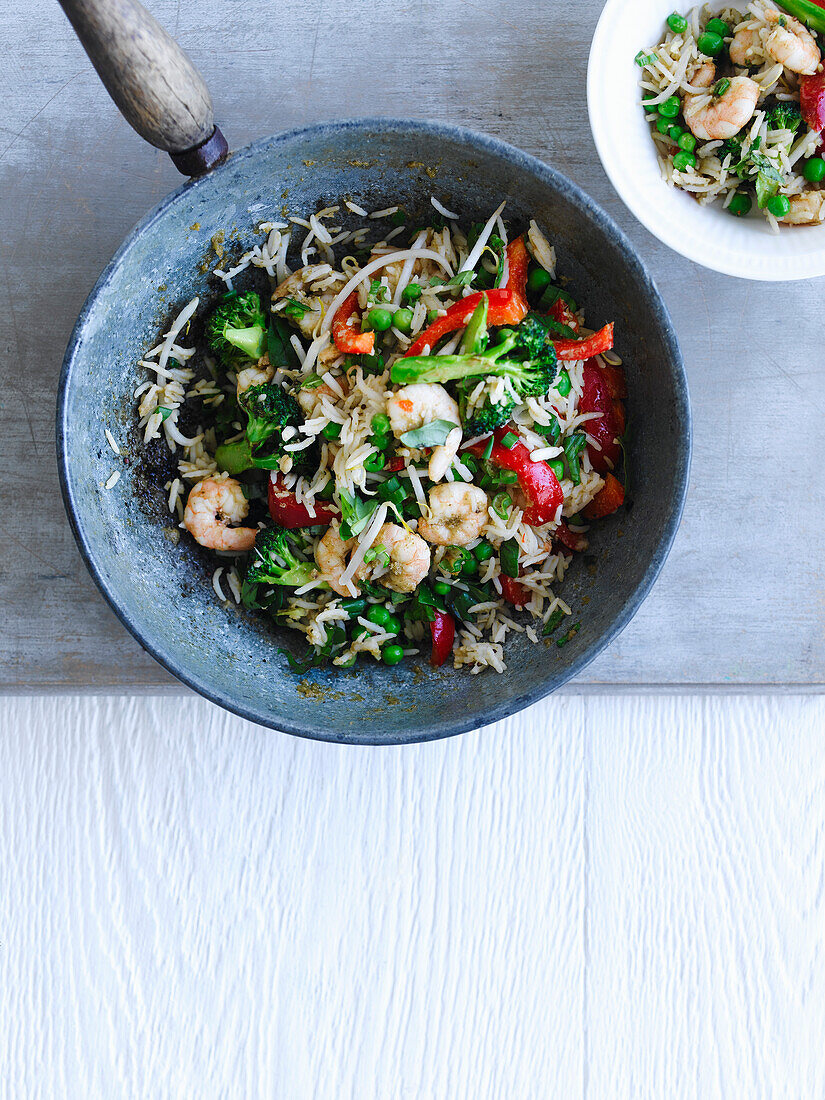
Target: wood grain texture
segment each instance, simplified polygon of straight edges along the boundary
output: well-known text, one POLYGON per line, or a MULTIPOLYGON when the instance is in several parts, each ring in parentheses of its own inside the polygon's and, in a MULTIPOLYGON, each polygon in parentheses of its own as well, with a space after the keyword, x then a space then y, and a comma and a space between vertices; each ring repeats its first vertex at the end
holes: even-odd
POLYGON ((822 1005, 825 1000, 825 699, 553 699, 499 725, 444 742, 394 749, 355 749, 305 742, 252 726, 198 699, 5 699, 0 708, 0 1095, 30 1100, 272 1096, 300 1100, 443 1100, 732 1100, 816 1100, 825 1094, 822 1005))
POLYGON ((168 152, 177 153, 191 149, 207 140, 214 130, 212 102, 203 79, 181 48, 137 0, 59 0, 98 74, 127 122, 149 143, 168 152))
POLYGON ((96 1097, 281 1097, 298 1100, 380 1097, 522 1098, 578 1095, 582 1080, 583 936, 583 712, 580 702, 560 701, 527 719, 407 752, 354 751, 293 739, 235 719, 201 700, 20 700, 4 700, 0 710, 0 1059, 8 1096, 91 1100, 96 1097))
MULTIPOLYGON (((658 244, 624 209, 601 170, 589 133, 583 92, 588 45, 601 7, 597 0, 570 7, 556 0, 531 7, 509 0, 490 7, 465 0, 378 0, 374 3, 315 0, 282 4, 277 20, 265 0, 230 5, 222 0, 154 0, 152 11, 182 43, 214 92, 218 121, 236 147, 275 130, 332 117, 390 114, 438 118, 491 132, 556 165, 603 205, 641 250, 672 312, 686 357, 695 415, 694 466, 684 521, 664 573, 633 623, 569 690, 612 691, 623 686, 763 685, 821 689, 825 678, 825 524, 821 455, 825 450, 825 392, 820 342, 823 281, 771 286, 724 278, 693 266, 658 244), (365 42, 383 59, 366 80, 361 58, 365 42), (780 321, 793 317, 793 341, 778 336, 780 321)), ((10 528, 0 571, 0 685, 7 690, 180 690, 119 625, 98 596, 75 551, 59 497, 53 447, 53 408, 61 355, 84 296, 132 224, 179 182, 166 158, 142 147, 115 112, 56 5, 46 5, 35 22, 23 0, 9 0, 5 13, 10 62, 0 70, 4 116, 0 124, 0 289, 0 367, 4 392, 0 410, 0 499, 5 515, 34 515, 37 539, 10 528)))

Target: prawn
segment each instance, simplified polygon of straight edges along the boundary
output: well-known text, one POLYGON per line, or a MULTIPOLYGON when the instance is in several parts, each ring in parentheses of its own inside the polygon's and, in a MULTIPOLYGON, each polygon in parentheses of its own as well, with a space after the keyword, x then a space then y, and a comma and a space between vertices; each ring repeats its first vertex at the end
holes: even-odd
MULTIPOLYGON (((307 308, 300 316, 290 317, 304 336, 311 339, 340 287, 334 285, 319 292, 313 292, 311 285, 321 278, 325 280, 332 277, 328 265, 319 265, 315 264, 299 268, 280 283, 275 289, 272 295, 273 304, 285 298, 291 298, 307 308)), ((333 273, 339 283, 345 278, 342 274, 333 273)))
POLYGON ((428 475, 432 481, 439 481, 450 466, 457 452, 462 438, 458 405, 442 385, 432 383, 416 383, 399 389, 387 397, 387 411, 393 433, 399 439, 405 432, 413 430, 440 419, 455 424, 457 428, 450 432, 444 444, 434 447, 429 462, 428 475))
POLYGON ((758 65, 766 57, 770 58, 792 72, 807 75, 815 73, 821 59, 821 54, 815 38, 802 23, 790 15, 773 10, 765 11, 765 21, 772 28, 763 39, 758 28, 744 26, 734 34, 730 47, 730 59, 736 65, 742 67, 758 65))
POLYGON ((825 218, 825 191, 805 191, 800 194, 789 197, 790 205, 790 212, 779 220, 784 224, 791 225, 807 225, 820 224, 825 218))
POLYGON ((382 545, 389 555, 389 564, 386 572, 376 577, 377 582, 399 593, 409 593, 414 591, 422 580, 426 577, 430 567, 431 557, 430 550, 423 538, 399 525, 392 523, 385 523, 380 529, 376 537, 374 545, 382 545))
POLYGON ((428 497, 430 514, 426 519, 423 515, 418 523, 418 533, 432 544, 464 546, 480 536, 488 516, 488 499, 486 493, 478 486, 456 481, 438 485, 431 489, 428 497))
POLYGON ((236 390, 238 398, 249 388, 271 382, 274 376, 274 369, 270 364, 267 353, 256 364, 239 370, 236 377, 236 390))
POLYGON ((353 592, 357 595, 360 590, 355 582, 356 578, 362 579, 364 575, 364 566, 357 570, 353 578, 347 585, 340 579, 346 568, 348 555, 356 543, 356 538, 341 539, 338 522, 334 520, 317 544, 314 553, 316 564, 324 579, 337 594, 343 597, 350 597, 353 592))
POLYGON ((760 86, 747 76, 737 76, 730 79, 730 84, 721 95, 698 94, 686 96, 683 101, 683 114, 688 127, 698 139, 707 141, 731 138, 739 132, 753 116, 760 93, 760 86))
POLYGON ((229 527, 230 523, 238 523, 248 515, 249 504, 238 481, 230 478, 222 479, 209 477, 199 482, 190 491, 184 514, 184 523, 188 531, 199 544, 210 549, 233 552, 245 552, 253 548, 258 528, 242 527, 229 527))

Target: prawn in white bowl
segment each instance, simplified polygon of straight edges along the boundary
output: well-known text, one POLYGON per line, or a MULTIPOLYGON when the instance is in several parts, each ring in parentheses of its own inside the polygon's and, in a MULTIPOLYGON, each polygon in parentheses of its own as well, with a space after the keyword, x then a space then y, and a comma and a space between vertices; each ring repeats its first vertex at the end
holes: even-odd
POLYGON ((825 10, 808 27, 790 12, 815 8, 804 0, 785 0, 781 8, 767 0, 734 6, 707 5, 681 11, 656 0, 637 0, 631 5, 607 0, 592 46, 588 74, 588 107, 596 147, 610 179, 632 212, 661 240, 693 261, 730 275, 765 280, 803 279, 825 274, 825 163, 821 130, 825 127, 825 82, 821 46, 825 10))

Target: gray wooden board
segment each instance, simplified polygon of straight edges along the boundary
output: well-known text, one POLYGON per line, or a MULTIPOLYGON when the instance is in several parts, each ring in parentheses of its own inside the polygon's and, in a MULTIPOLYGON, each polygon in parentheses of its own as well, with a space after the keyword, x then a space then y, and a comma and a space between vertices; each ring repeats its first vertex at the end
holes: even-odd
MULTIPOLYGON (((152 11, 181 42, 204 73, 214 99, 217 119, 235 148, 269 132, 332 117, 384 114, 441 119, 488 131, 546 160, 576 181, 620 223, 646 259, 673 314, 687 363, 696 423, 692 485, 681 532, 653 593, 628 629, 572 686, 575 691, 628 687, 818 687, 825 679, 825 590, 821 568, 825 543, 821 465, 825 435, 825 372, 821 365, 823 281, 767 285, 726 278, 693 266, 655 241, 624 209, 601 170, 589 132, 584 91, 588 47, 601 5, 594 0, 578 5, 409 0, 306 0, 275 5, 264 0, 153 0, 152 11)), ((0 570, 0 685, 7 690, 155 690, 175 683, 123 629, 98 594, 75 549, 59 495, 53 442, 55 393, 62 354, 75 317, 98 274, 131 226, 180 180, 165 155, 146 147, 118 116, 56 4, 6 0, 4 64, 0 68, 0 282, 3 292, 0 314, 0 503, 4 538, 0 570)))

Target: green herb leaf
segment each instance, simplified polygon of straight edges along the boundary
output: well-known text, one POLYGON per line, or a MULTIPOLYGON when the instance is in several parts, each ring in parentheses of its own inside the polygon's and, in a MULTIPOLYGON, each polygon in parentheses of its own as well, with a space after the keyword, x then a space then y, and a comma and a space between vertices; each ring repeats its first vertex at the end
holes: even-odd
POLYGON ((291 330, 285 321, 281 318, 273 317, 270 321, 267 336, 267 346, 270 365, 274 368, 296 369, 300 364, 297 354, 290 340, 291 330))
POLYGON ((511 538, 503 543, 500 549, 499 558, 502 573, 511 578, 517 578, 519 575, 519 558, 520 548, 517 538, 511 538))
POLYGON ((308 312, 312 312, 312 307, 294 298, 290 297, 286 299, 286 305, 282 311, 283 315, 295 320, 299 320, 308 312))
POLYGON ((342 539, 347 539, 358 535, 364 530, 380 502, 376 499, 364 500, 356 494, 340 488, 338 493, 342 514, 342 522, 340 526, 340 534, 342 539))
POLYGON ((166 421, 173 411, 171 408, 163 406, 157 406, 155 411, 161 414, 162 421, 166 421))
POLYGON ((404 433, 400 437, 400 442, 408 447, 415 448, 433 447, 444 444, 448 436, 456 427, 455 423, 440 419, 436 419, 430 423, 404 433))
POLYGON ((551 636, 559 626, 565 617, 565 613, 561 608, 557 608, 549 617, 542 631, 542 636, 551 636))

